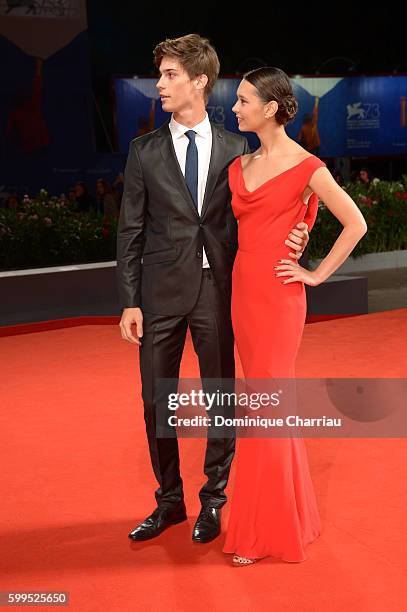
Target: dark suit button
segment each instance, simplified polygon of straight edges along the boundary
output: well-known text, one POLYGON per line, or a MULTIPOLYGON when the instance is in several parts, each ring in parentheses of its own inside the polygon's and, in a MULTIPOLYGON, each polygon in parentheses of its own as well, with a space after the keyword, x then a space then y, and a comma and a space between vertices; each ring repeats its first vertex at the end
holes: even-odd
POLYGON ((203 224, 201 222, 199 225, 200 228, 203 228, 203 224))
POLYGON ((202 253, 199 251, 198 250, 196 254, 198 258, 201 258, 202 257, 202 253))

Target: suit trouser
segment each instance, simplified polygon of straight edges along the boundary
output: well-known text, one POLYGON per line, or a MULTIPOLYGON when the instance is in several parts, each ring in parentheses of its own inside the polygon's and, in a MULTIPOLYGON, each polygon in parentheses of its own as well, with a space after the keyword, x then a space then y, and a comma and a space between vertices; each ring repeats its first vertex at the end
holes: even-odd
MULTIPOLYGON (((157 437, 157 426, 156 411, 159 404, 155 389, 155 383, 159 378, 174 379, 176 393, 180 366, 188 326, 189 326, 195 351, 198 355, 201 379, 220 378, 233 379, 235 375, 234 352, 234 339, 229 308, 222 302, 217 285, 210 270, 205 268, 202 273, 201 288, 195 305, 189 314, 178 316, 157 315, 143 311, 143 336, 140 351, 140 365, 145 422, 152 465, 159 487, 155 493, 156 499, 159 506, 175 504, 183 500, 183 484, 180 472, 178 442, 177 437, 157 437)), ((224 438, 208 435, 204 466, 204 472, 208 480, 201 489, 199 495, 202 505, 220 508, 226 503, 225 490, 235 449, 235 438, 230 436, 224 438)))

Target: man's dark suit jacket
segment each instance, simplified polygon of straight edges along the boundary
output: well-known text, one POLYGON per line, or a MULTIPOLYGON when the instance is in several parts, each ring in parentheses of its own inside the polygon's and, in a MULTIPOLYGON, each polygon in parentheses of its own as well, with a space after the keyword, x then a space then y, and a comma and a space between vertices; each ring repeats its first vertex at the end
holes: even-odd
POLYGON ((147 312, 162 315, 185 315, 192 309, 197 299, 200 288, 202 271, 202 247, 204 246, 212 273, 224 299, 226 308, 230 305, 231 287, 231 272, 237 248, 237 224, 231 209, 231 195, 228 183, 228 166, 236 157, 249 152, 247 140, 243 136, 226 131, 212 122, 212 150, 204 200, 200 216, 191 196, 177 160, 168 121, 161 128, 135 139, 131 142, 126 166, 124 187, 117 238, 117 274, 120 305, 122 309, 126 307, 138 307, 147 312))

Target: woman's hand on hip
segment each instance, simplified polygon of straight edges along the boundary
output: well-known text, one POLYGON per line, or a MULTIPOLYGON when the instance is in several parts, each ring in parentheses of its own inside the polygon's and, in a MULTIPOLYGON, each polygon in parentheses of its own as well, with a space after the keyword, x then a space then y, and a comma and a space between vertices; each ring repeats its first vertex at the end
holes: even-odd
POLYGON ((310 286, 317 286, 322 282, 319 278, 315 271, 310 271, 300 266, 297 262, 286 259, 280 259, 274 267, 276 277, 289 277, 281 281, 284 284, 289 284, 295 282, 302 282, 310 286))

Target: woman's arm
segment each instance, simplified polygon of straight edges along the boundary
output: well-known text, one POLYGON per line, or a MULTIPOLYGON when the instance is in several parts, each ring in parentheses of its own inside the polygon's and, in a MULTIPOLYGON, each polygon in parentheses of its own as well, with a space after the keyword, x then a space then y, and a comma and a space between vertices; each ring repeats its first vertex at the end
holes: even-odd
POLYGON ((289 260, 279 260, 283 265, 275 266, 275 270, 285 270, 276 274, 276 276, 291 276, 283 284, 298 281, 314 286, 323 282, 333 274, 347 258, 360 240, 367 231, 367 227, 364 217, 355 203, 345 191, 340 187, 326 167, 321 167, 314 172, 309 182, 309 186, 313 191, 338 220, 343 225, 343 229, 329 252, 314 271, 307 270, 289 260))

